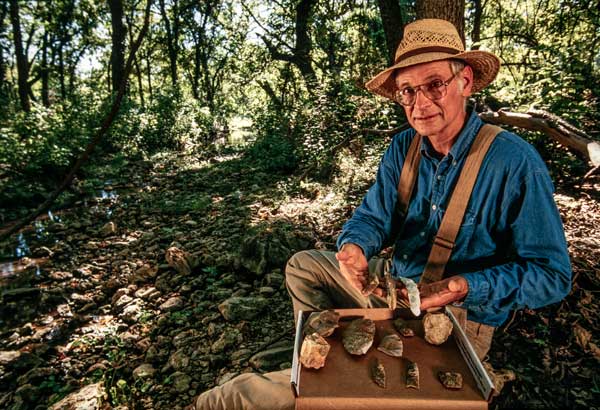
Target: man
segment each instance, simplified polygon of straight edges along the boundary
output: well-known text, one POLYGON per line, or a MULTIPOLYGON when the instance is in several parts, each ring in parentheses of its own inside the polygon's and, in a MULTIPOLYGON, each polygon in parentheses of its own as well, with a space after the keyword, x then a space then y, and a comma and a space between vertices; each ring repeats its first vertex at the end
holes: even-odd
MULTIPOLYGON (((394 245, 392 275, 418 280, 426 269, 430 252, 469 152, 483 124, 475 112, 467 112, 466 103, 469 96, 487 86, 496 76, 500 63, 494 54, 481 51, 465 51, 454 25, 442 20, 426 19, 407 25, 393 65, 376 76, 366 85, 369 90, 401 103, 412 128, 396 135, 383 157, 374 183, 338 238, 338 252, 307 251, 298 253, 291 258, 286 269, 286 281, 295 312, 330 308, 387 307, 384 290, 378 289, 367 297, 363 294, 369 270, 383 272, 383 259, 373 258, 388 244, 394 245), (398 213, 398 186, 409 149, 418 132, 422 137, 417 148, 420 156, 416 181, 405 212, 398 213)), ((545 166, 533 148, 514 134, 502 130, 492 141, 482 163, 442 278, 431 283, 420 284, 421 309, 434 309, 449 305, 460 305, 466 316, 466 333, 480 358, 485 356, 490 347, 494 328, 504 322, 511 310, 524 307, 537 308, 561 300, 570 290, 571 272, 563 229, 552 195, 553 187, 545 166)), ((198 399, 197 409, 292 409, 295 402, 289 390, 289 371, 258 375, 244 375, 225 385, 204 394, 198 399)))

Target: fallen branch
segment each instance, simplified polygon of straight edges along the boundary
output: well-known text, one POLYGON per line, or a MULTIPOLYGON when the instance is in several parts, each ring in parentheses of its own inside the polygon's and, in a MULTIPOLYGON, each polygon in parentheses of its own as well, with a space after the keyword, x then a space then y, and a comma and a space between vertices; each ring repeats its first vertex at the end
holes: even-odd
POLYGON ((106 133, 117 115, 119 108, 127 87, 128 78, 131 71, 134 58, 136 53, 139 48, 148 29, 149 23, 150 11, 152 0, 148 0, 146 6, 144 18, 144 24, 136 40, 132 45, 125 67, 125 72, 123 80, 119 86, 118 90, 109 113, 103 121, 101 126, 78 159, 68 174, 58 188, 50 194, 48 198, 31 214, 23 219, 6 231, 0 233, 0 241, 21 229, 41 214, 48 210, 50 206, 55 200, 71 183, 76 174, 81 167, 87 160, 95 147, 106 133))
POLYGON ((496 112, 489 111, 479 114, 480 118, 486 122, 498 125, 508 125, 534 131, 541 131, 563 145, 575 151, 589 160, 595 168, 600 165, 600 143, 594 141, 585 133, 557 116, 542 110, 531 110, 526 113, 519 113, 500 110, 496 112))

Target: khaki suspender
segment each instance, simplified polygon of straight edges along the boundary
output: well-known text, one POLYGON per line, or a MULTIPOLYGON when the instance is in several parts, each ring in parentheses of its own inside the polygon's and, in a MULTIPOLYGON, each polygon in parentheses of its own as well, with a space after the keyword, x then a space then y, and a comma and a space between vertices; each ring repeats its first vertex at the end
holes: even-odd
MULTIPOLYGON (((497 134, 501 132, 502 128, 486 124, 481 128, 472 145, 461 173, 436 236, 423 273, 419 283, 431 283, 442 279, 446 265, 449 260, 479 171, 484 158, 490 146, 497 134)), ((420 149, 422 138, 419 134, 416 134, 409 148, 401 174, 398 189, 398 207, 401 214, 405 217, 408 211, 408 207, 418 173, 420 158, 420 149)))

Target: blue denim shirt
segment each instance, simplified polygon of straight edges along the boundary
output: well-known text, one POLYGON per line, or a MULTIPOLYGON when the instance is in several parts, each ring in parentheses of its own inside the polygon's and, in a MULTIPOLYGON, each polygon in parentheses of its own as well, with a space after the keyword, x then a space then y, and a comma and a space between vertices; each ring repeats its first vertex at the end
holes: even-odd
MULTIPOLYGON (((468 309, 468 319, 497 327, 506 320, 511 310, 526 307, 537 308, 562 300, 570 291, 572 275, 562 223, 552 195, 554 188, 544 163, 534 148, 513 133, 502 131, 494 140, 483 162, 474 188, 449 262, 446 267, 446 276, 461 274, 467 281, 470 288, 462 306, 468 309)), ((361 246, 368 260, 397 237, 393 264, 395 275, 419 280, 427 260, 436 234, 471 145, 483 123, 473 111, 450 152, 441 159, 425 137, 421 147, 422 156, 418 176, 405 221, 400 221, 396 212, 397 186, 408 148, 415 134, 414 128, 396 135, 382 158, 376 179, 350 220, 345 224, 337 242, 338 248, 349 242, 361 246)))

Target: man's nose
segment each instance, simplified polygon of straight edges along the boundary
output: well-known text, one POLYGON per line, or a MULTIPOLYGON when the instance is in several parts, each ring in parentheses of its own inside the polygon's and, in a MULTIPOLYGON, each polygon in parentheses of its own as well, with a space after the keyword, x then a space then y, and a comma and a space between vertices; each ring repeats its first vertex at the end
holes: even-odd
POLYGON ((416 90, 415 103, 415 107, 426 107, 430 105, 431 105, 432 101, 424 94, 423 90, 419 88, 419 89, 416 90))

